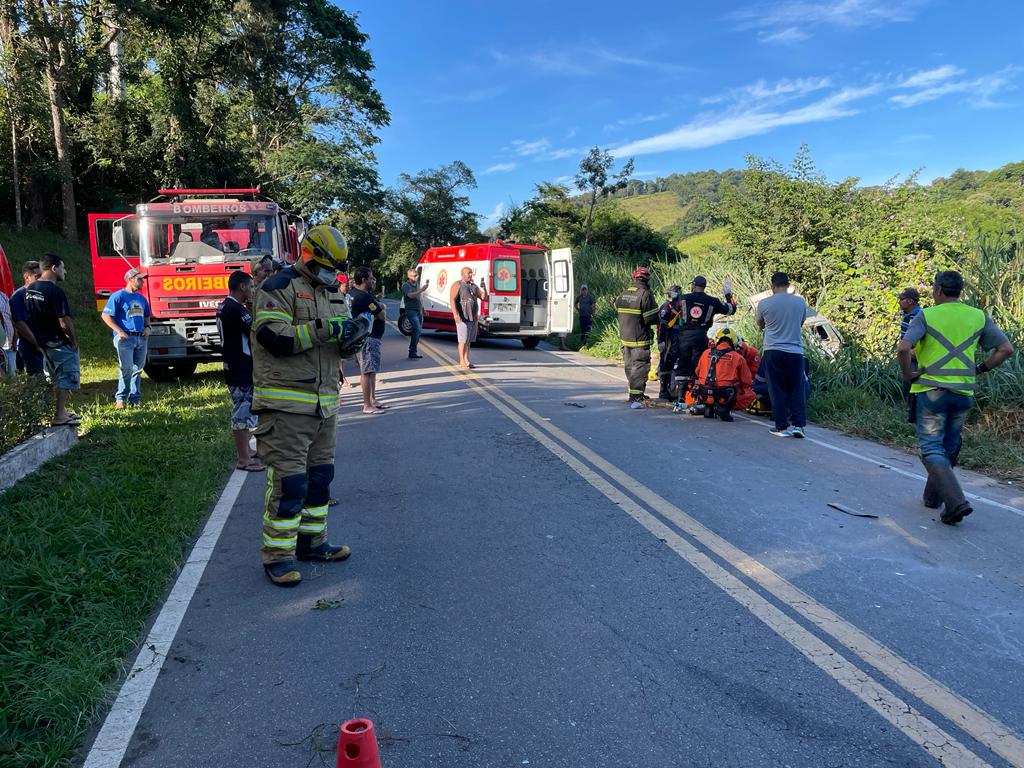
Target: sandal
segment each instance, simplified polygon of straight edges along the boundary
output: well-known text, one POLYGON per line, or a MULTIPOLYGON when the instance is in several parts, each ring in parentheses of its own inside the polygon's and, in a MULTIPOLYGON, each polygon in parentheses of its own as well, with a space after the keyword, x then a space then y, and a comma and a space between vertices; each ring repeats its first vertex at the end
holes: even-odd
POLYGON ((68 426, 77 426, 81 424, 81 420, 80 417, 73 417, 69 415, 67 418, 59 421, 55 420, 51 422, 51 427, 68 426))
POLYGON ((249 472, 262 472, 266 470, 266 466, 254 461, 246 465, 236 464, 236 470, 239 470, 249 472))

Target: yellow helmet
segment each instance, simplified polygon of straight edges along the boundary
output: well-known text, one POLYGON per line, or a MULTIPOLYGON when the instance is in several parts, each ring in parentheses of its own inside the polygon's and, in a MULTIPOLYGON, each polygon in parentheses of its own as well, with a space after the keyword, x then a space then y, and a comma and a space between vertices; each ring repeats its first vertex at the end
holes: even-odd
POLYGON ((740 342, 740 335, 728 326, 719 330, 714 339, 714 344, 717 346, 720 342, 724 340, 728 341, 734 349, 738 349, 740 342))
POLYGON ((307 232, 301 243, 301 256, 304 262, 313 262, 333 270, 346 270, 348 265, 348 245, 344 236, 340 231, 333 227, 322 225, 314 227, 307 232))

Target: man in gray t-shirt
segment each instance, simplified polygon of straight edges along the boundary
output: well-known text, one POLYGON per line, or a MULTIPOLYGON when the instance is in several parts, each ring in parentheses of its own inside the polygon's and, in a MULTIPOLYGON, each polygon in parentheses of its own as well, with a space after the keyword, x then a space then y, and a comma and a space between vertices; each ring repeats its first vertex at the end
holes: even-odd
POLYGON ((757 306, 756 317, 758 327, 764 330, 764 349, 761 366, 767 381, 775 427, 770 432, 776 436, 803 438, 806 421, 806 398, 804 386, 804 367, 802 326, 807 314, 806 302, 802 297, 789 293, 789 279, 785 272, 775 272, 771 278, 773 295, 761 301, 757 306))
POLYGON ((415 270, 408 270, 407 275, 407 280, 402 284, 400 289, 404 299, 404 312, 411 329, 408 357, 412 359, 418 359, 422 357, 417 351, 418 340, 421 334, 423 322, 423 313, 421 299, 422 294, 426 292, 429 285, 429 279, 422 286, 418 286, 419 273, 415 270))

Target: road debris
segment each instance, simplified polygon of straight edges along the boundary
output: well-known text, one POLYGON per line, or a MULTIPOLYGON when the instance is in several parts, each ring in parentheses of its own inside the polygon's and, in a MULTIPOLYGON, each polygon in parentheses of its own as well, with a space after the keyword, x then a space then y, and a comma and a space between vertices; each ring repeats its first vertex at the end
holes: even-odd
POLYGON ((872 519, 879 519, 879 516, 874 514, 858 512, 842 504, 834 502, 828 502, 827 506, 835 509, 851 516, 872 519))

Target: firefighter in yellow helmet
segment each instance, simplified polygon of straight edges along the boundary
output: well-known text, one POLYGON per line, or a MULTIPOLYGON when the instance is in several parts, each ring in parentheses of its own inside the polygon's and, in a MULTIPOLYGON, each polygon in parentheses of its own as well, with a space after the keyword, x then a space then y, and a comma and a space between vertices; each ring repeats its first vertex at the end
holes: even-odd
POLYGON ((347 269, 348 246, 343 234, 330 226, 312 227, 302 241, 299 261, 264 281, 254 301, 253 342, 254 391, 253 411, 260 416, 256 434, 260 456, 268 468, 263 517, 262 559, 266 574, 277 586, 296 586, 303 578, 294 560, 340 561, 350 556, 350 547, 328 543, 326 532, 329 490, 334 474, 334 458, 340 360, 343 352, 339 343, 353 327, 344 300, 338 290, 338 275, 347 269))

